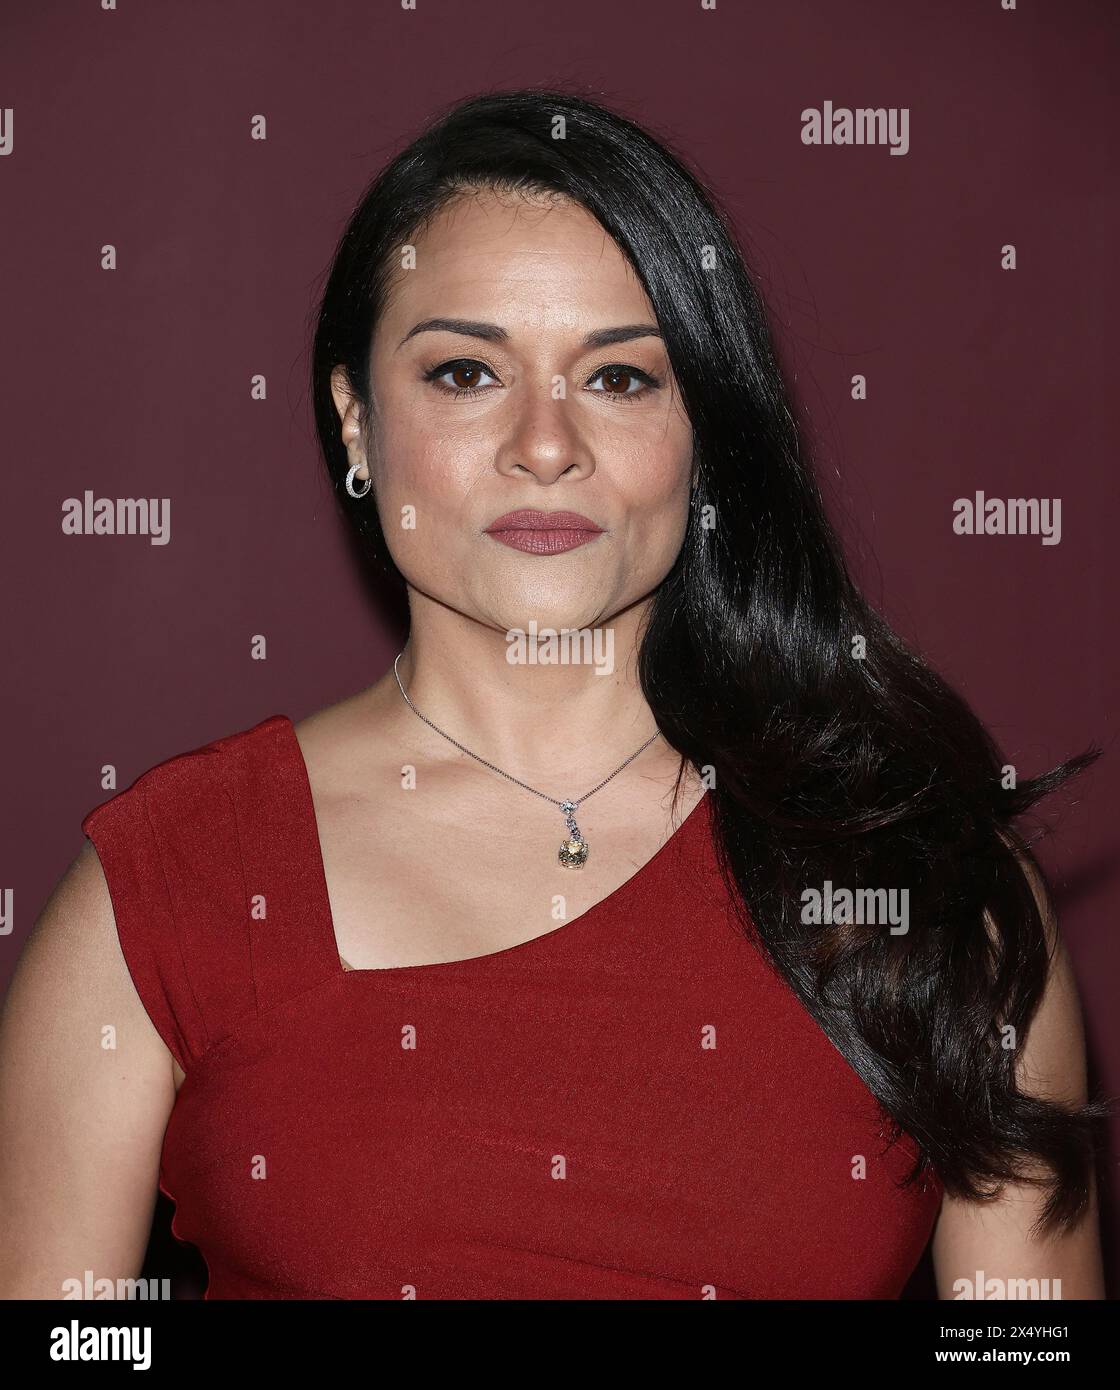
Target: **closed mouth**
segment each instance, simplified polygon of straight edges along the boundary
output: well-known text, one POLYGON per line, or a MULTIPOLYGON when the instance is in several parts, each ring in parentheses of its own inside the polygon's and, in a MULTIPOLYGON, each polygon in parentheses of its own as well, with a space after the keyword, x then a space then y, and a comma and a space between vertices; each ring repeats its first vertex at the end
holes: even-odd
POLYGON ((530 509, 523 509, 500 516, 487 527, 485 533, 501 545, 526 555, 541 556, 556 556, 575 550, 591 542, 604 533, 603 528, 582 514, 566 511, 543 512, 530 509))
POLYGON ((592 533, 599 533, 603 529, 586 516, 570 511, 545 512, 528 509, 522 509, 499 517, 486 528, 487 533, 507 531, 545 531, 562 530, 592 533))

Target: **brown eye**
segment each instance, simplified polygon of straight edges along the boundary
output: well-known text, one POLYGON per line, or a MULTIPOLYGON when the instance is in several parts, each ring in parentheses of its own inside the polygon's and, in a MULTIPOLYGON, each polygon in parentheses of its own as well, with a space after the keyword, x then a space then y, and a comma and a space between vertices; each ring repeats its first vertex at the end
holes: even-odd
POLYGON ((441 363, 424 374, 424 379, 432 383, 441 391, 449 392, 453 397, 471 396, 487 388, 479 385, 480 377, 484 376, 493 379, 493 375, 484 364, 472 359, 459 359, 441 363))
POLYGON ((474 389, 478 384, 478 380, 481 375, 480 369, 476 366, 468 364, 463 364, 453 368, 447 374, 451 379, 451 384, 460 389, 474 389))
POLYGON ((619 402, 629 402, 645 396, 647 392, 658 387, 661 383, 649 374, 639 369, 620 364, 612 364, 598 370, 591 381, 601 383, 601 388, 593 388, 593 393, 606 395, 619 402))

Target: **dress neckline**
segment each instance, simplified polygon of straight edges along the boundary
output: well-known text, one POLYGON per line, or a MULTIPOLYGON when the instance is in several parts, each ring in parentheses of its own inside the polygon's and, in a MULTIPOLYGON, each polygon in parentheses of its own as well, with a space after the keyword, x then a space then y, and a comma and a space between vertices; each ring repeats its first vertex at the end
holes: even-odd
POLYGON ((485 966, 489 962, 507 960, 515 955, 538 950, 573 931, 610 908, 618 908, 662 862, 671 846, 679 843, 687 833, 709 828, 710 789, 706 787, 686 816, 657 850, 624 881, 604 897, 583 912, 549 931, 497 951, 454 960, 387 967, 350 967, 344 964, 339 950, 327 884, 325 863, 306 761, 290 716, 280 715, 284 743, 291 757, 298 789, 298 823, 306 843, 298 848, 305 849, 313 871, 317 897, 316 928, 326 932, 325 944, 340 976, 380 978, 414 976, 418 978, 445 972, 485 966))

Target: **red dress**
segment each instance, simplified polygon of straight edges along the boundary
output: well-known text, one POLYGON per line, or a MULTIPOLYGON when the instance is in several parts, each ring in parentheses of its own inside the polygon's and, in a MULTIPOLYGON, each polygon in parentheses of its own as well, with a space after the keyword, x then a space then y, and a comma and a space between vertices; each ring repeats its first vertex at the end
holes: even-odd
POLYGON ((534 1299, 897 1298, 925 1248, 942 1198, 938 1180, 899 1189, 917 1147, 908 1135, 888 1148, 886 1119, 864 1084, 734 921, 712 848, 707 794, 650 862, 595 907, 539 938, 464 962, 347 971, 337 953, 307 771, 289 718, 275 717, 157 765, 82 820, 107 875, 122 950, 145 1010, 185 1073, 163 1140, 159 1186, 176 1204, 173 1233, 199 1247, 209 1269, 208 1298, 534 1299))

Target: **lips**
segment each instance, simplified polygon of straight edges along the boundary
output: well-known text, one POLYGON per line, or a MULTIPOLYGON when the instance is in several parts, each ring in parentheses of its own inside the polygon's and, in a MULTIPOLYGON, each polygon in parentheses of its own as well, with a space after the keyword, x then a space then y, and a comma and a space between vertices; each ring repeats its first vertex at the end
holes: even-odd
POLYGON ((485 529, 485 533, 506 546, 531 554, 551 555, 571 550, 587 543, 603 533, 603 529, 584 515, 569 511, 542 512, 530 509, 522 509, 499 516, 485 529))

